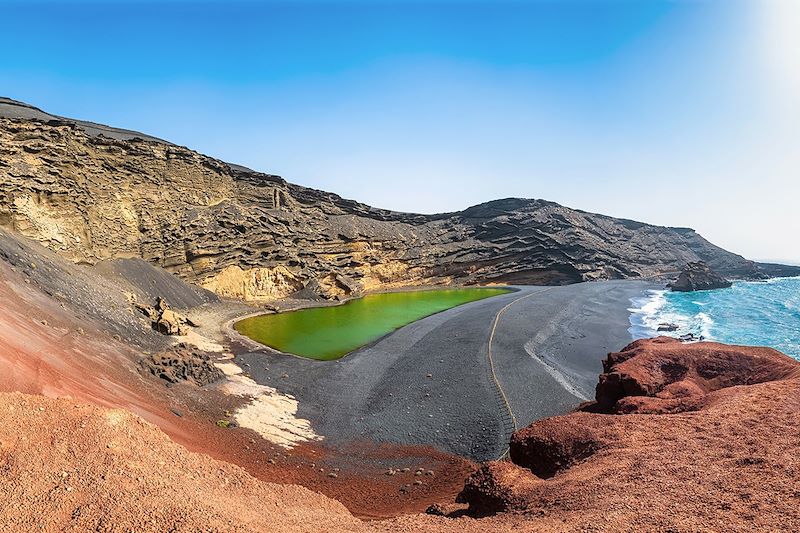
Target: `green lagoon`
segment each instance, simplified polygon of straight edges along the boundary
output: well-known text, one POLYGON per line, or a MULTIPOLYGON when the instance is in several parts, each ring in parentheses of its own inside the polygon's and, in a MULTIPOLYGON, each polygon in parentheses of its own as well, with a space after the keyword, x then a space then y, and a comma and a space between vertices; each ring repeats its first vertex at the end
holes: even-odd
POLYGON ((256 316, 239 321, 234 326, 239 333, 282 352, 319 360, 332 360, 337 359, 409 323, 456 306, 510 292, 508 288, 459 288, 455 289, 412 291, 373 294, 336 306, 312 308, 289 312, 256 316))

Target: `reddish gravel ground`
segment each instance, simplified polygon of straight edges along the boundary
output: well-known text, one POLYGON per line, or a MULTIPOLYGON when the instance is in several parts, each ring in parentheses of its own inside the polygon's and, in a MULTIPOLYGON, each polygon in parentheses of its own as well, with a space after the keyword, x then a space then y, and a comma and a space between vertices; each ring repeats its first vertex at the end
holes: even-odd
POLYGON ((382 446, 360 443, 345 449, 333 450, 319 444, 303 445, 289 451, 269 443, 253 432, 242 428, 222 429, 214 424, 242 400, 210 390, 203 390, 191 385, 178 385, 167 388, 161 380, 139 374, 135 362, 140 354, 112 337, 89 319, 79 319, 67 308, 24 281, 21 275, 0 263, 0 391, 18 391, 52 397, 67 397, 79 402, 129 410, 161 428, 171 438, 188 449, 241 466, 257 478, 271 482, 300 484, 341 501, 356 515, 367 518, 382 518, 423 511, 434 501, 453 499, 474 467, 470 461, 423 447, 382 446), (434 476, 425 476, 423 485, 414 485, 414 473, 418 468, 434 472, 434 476), (412 472, 393 476, 384 475, 388 468, 405 468, 412 472))
POLYGON ((331 531, 362 531, 364 526, 339 503, 301 487, 260 482, 238 467, 190 452, 173 442, 160 430, 125 410, 109 410, 64 399, 57 400, 17 393, 0 394, 0 521, 4 531, 306 531, 310 528, 331 531))

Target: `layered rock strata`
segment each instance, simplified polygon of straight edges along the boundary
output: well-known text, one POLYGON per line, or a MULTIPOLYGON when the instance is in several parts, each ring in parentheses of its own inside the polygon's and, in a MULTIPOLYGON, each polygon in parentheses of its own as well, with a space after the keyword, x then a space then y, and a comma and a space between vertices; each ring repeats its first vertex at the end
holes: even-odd
POLYGON ((574 210, 543 200, 509 199, 493 201, 452 214, 418 215, 377 209, 327 193, 287 183, 278 176, 254 172, 151 137, 52 116, 7 99, 0 104, 0 226, 40 242, 74 262, 96 263, 111 259, 141 258, 221 295, 254 301, 267 301, 300 292, 334 298, 405 285, 492 282, 557 284, 598 279, 634 278, 676 272, 688 262, 704 261, 724 274, 746 276, 761 273, 759 265, 716 247, 690 229, 661 227, 574 210))

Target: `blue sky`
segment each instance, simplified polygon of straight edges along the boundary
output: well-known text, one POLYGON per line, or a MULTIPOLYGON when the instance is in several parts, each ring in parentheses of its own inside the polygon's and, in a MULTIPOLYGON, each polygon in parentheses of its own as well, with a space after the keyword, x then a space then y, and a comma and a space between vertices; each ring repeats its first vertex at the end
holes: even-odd
POLYGON ((419 212, 451 211, 494 198, 513 196, 544 198, 577 208, 667 225, 692 226, 717 244, 754 258, 800 261, 800 75, 800 3, 789 0, 707 0, 703 1, 565 0, 470 2, 447 1, 299 2, 166 1, 48 2, 0 2, 4 23, 0 38, 0 93, 33 104, 51 112, 144 131, 225 160, 282 175, 290 181, 327 190, 380 207, 419 212))

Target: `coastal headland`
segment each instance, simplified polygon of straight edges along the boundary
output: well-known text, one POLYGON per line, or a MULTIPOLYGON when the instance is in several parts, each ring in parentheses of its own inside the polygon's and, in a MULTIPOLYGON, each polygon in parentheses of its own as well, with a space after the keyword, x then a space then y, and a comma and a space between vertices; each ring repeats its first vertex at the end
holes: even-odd
POLYGON ((378 209, 221 161, 153 137, 53 115, 23 103, 0 98, 0 484, 0 522, 22 529, 266 530, 406 531, 699 530, 716 523, 728 530, 800 530, 797 445, 799 363, 773 350, 657 339, 630 344, 630 302, 673 278, 687 263, 702 262, 727 277, 752 279, 800 273, 800 268, 754 262, 713 245, 691 229, 658 226, 576 210, 543 200, 510 198, 483 203, 455 213, 423 215, 378 209), (245 317, 318 306, 334 306, 375 292, 479 286, 508 287, 511 291, 442 310, 359 346, 337 360, 317 361, 281 353, 239 335, 232 325, 245 317))

